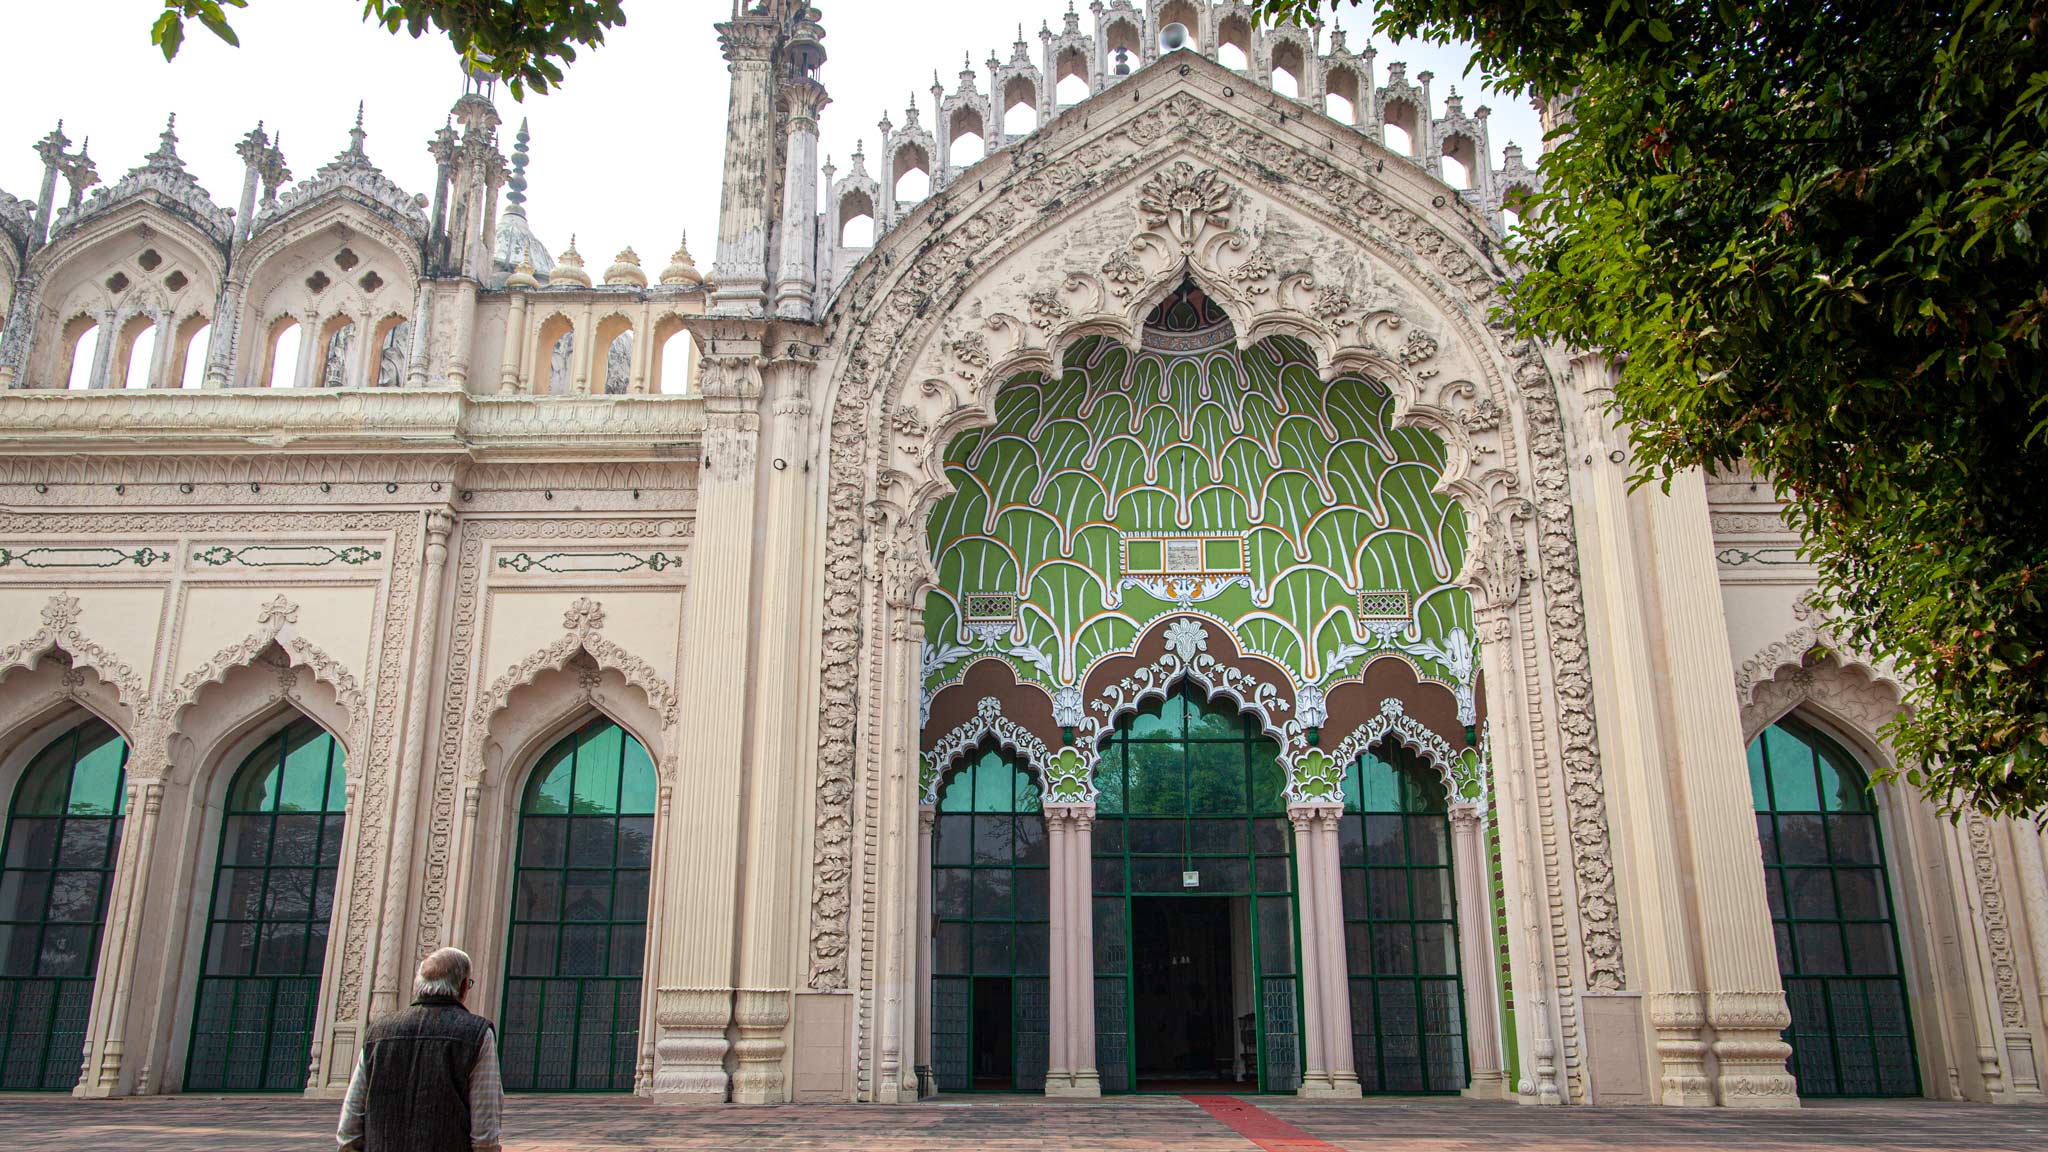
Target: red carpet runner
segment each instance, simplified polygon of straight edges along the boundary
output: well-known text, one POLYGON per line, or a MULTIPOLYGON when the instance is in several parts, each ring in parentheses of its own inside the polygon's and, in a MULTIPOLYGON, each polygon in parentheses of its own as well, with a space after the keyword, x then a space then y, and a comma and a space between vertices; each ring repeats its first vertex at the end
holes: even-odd
POLYGON ((1243 1097, 1190 1095, 1185 1098, 1266 1152, 1343 1152, 1339 1146, 1313 1136, 1254 1105, 1243 1097))

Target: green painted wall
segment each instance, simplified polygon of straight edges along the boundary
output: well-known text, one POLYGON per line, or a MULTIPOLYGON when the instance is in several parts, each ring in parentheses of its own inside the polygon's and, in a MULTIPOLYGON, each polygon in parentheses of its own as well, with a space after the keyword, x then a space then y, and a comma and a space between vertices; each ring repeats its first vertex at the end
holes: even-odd
POLYGON ((1443 467, 1443 445, 1428 431, 1393 427, 1391 394, 1363 377, 1318 380, 1308 348, 1291 338, 1271 338, 1244 352, 1229 344, 1196 352, 1134 351, 1099 336, 1073 347, 1057 380, 1033 372, 1014 379, 998 394, 994 426, 959 435, 945 453, 947 475, 958 491, 941 503, 930 520, 929 541, 942 589, 927 599, 926 692, 957 678, 968 659, 998 650, 1022 678, 1053 688, 1082 682, 1091 664, 1130 647, 1150 621, 1183 610, 1158 578, 1134 577, 1131 567, 1159 566, 1164 534, 1207 533, 1240 541, 1187 541, 1210 569, 1243 568, 1207 582, 1185 605, 1230 627, 1242 647, 1285 665, 1300 683, 1324 683, 1358 668, 1369 653, 1399 649, 1426 676, 1461 687, 1468 702, 1475 660, 1468 596, 1451 584, 1467 545, 1462 509, 1429 491, 1443 467), (1358 619, 1360 590, 1405 590, 1413 600, 1413 627, 1376 632, 1358 619), (969 627, 968 601, 978 594, 1015 595, 1017 625, 969 627))

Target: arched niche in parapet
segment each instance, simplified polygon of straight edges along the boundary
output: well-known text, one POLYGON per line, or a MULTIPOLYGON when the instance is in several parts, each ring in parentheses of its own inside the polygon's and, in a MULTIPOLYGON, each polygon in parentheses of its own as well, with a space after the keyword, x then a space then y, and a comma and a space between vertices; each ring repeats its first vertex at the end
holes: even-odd
POLYGON ((594 358, 590 371, 590 390, 593 394, 622 395, 632 391, 644 390, 645 382, 637 379, 636 366, 636 345, 639 339, 633 319, 622 312, 611 312, 596 321, 591 349, 594 358))
POLYGON ((987 151, 989 128, 978 108, 966 104, 954 110, 948 122, 948 158, 954 168, 966 168, 982 159, 987 151))
POLYGON ((1036 130, 1038 121, 1038 95, 1036 86, 1029 75, 1017 75, 1009 79, 1000 95, 1001 100, 1002 132, 1008 136, 1022 136, 1036 130))
POLYGON ((411 316, 421 271, 420 243, 382 216, 342 195, 330 194, 264 219, 258 231, 236 255, 236 271, 244 283, 237 358, 230 380, 242 386, 283 386, 286 378, 299 386, 318 387, 332 380, 340 387, 365 387, 379 383, 386 348, 377 335, 390 336, 389 318, 411 316), (271 365, 251 336, 270 332, 286 318, 301 324, 309 346, 287 378, 271 365))
MULTIPOLYGON (((192 224, 147 200, 137 200, 60 232, 30 259, 30 270, 38 274, 36 344, 31 350, 25 380, 30 387, 64 388, 74 380, 91 387, 177 387, 183 376, 182 342, 164 339, 165 334, 188 334, 212 320, 225 268, 218 243, 192 224), (109 344, 105 352, 80 367, 95 374, 83 379, 73 369, 81 337, 90 331, 109 344), (128 380, 137 337, 142 338, 143 381, 128 380)), ((98 345, 87 339, 84 354, 92 357, 98 345)))
POLYGON ((539 394, 564 395, 575 392, 577 337, 574 320, 566 313, 558 311, 544 318, 537 330, 533 376, 533 390, 539 394))
POLYGON ((1342 123, 1356 126, 1361 123, 1360 110, 1365 107, 1370 95, 1370 85, 1361 82, 1359 72, 1348 65, 1333 65, 1326 72, 1324 78, 1324 94, 1321 109, 1325 114, 1342 123))

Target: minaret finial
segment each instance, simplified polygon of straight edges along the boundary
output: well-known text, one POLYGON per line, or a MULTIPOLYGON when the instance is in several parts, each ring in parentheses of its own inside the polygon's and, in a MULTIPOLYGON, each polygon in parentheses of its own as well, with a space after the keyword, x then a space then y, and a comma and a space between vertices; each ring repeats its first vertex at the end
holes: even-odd
POLYGON ((365 156, 363 145, 367 134, 363 126, 364 116, 364 101, 359 100, 358 108, 354 124, 349 134, 350 138, 349 154, 360 157, 365 156))
POLYGON ((524 117, 516 134, 511 161, 511 172, 507 180, 509 208, 507 214, 524 217, 525 190, 528 186, 525 171, 530 161, 528 148, 530 137, 528 121, 524 117))

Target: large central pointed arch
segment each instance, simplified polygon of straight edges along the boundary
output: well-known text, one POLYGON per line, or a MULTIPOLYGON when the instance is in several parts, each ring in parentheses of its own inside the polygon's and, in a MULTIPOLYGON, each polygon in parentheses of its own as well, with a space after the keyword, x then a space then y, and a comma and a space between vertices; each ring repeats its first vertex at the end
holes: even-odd
MULTIPOLYGON (((913 816, 919 703, 909 673, 918 667, 924 593, 935 584, 925 545, 925 518, 946 492, 942 448, 959 431, 992 423, 995 392, 1018 371, 1054 372, 1073 341, 1105 333, 1136 347, 1145 314, 1188 278, 1227 312, 1242 346, 1279 333, 1304 341, 1324 378, 1357 371, 1393 391, 1395 422, 1436 432, 1448 450, 1439 490, 1465 507, 1472 543, 1460 582, 1473 593, 1505 798, 1525 806, 1505 830, 1526 872, 1509 880, 1513 916, 1549 946, 1527 950, 1525 988, 1541 1047, 1553 1044, 1571 1093, 1580 1088, 1575 992, 1626 986, 1594 722, 1558 385, 1540 347, 1514 339, 1492 314, 1504 275, 1485 223, 1450 191, 1347 127, 1240 85, 1240 76, 1180 52, 1055 121, 1030 141, 973 167, 899 223, 848 278, 831 311, 821 447, 828 460, 819 778, 809 986, 818 991, 877 989, 905 959, 890 935, 906 913, 883 848, 913 816), (857 927, 856 904, 873 910, 875 928, 857 927)), ((863 1097, 900 1073, 899 1023, 873 1017, 872 994, 856 1010, 856 1076, 863 1097)))

